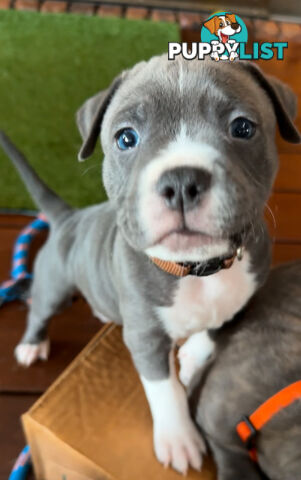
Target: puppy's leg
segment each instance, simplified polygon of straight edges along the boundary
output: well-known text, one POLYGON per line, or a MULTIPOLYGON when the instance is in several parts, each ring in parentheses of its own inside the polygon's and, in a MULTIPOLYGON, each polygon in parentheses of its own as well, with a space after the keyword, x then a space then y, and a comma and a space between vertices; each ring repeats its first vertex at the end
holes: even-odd
POLYGON ((154 425, 154 449, 158 460, 166 467, 170 465, 179 472, 185 474, 190 466, 200 471, 202 464, 202 455, 205 451, 205 445, 190 416, 186 392, 176 377, 173 352, 168 354, 170 350, 170 341, 163 331, 150 333, 135 332, 133 338, 129 338, 129 332, 125 333, 125 341, 131 352, 142 382, 149 403, 154 425), (142 343, 137 343, 138 337, 142 343), (134 340, 136 344, 132 345, 134 340))
POLYGON ((15 350, 15 355, 18 363, 25 366, 29 366, 38 359, 47 360, 49 353, 49 341, 47 338, 47 329, 50 317, 54 314, 66 298, 71 294, 73 290, 62 273, 62 269, 56 267, 53 257, 51 262, 46 249, 40 251, 36 263, 34 271, 34 278, 31 290, 31 302, 27 320, 27 324, 25 332, 20 342, 15 350))
POLYGON ((184 386, 188 386, 191 382, 195 374, 205 365, 209 358, 213 355, 215 347, 214 342, 210 338, 207 331, 201 331, 191 336, 180 348, 178 354, 180 365, 179 377, 184 386))
POLYGON ((249 458, 247 451, 239 451, 237 448, 232 450, 224 448, 210 441, 210 446, 212 450, 215 461, 216 461, 218 473, 218 480, 262 480, 263 478, 255 463, 249 458))
POLYGON ((166 467, 170 464, 179 472, 185 474, 190 466, 197 470, 201 470, 202 462, 201 452, 205 452, 205 445, 200 435, 192 422, 188 409, 186 393, 178 381, 176 375, 174 365, 174 357, 172 353, 170 355, 170 374, 167 379, 155 381, 148 380, 141 375, 141 378, 150 407, 154 423, 154 446, 156 455, 159 461, 166 467))

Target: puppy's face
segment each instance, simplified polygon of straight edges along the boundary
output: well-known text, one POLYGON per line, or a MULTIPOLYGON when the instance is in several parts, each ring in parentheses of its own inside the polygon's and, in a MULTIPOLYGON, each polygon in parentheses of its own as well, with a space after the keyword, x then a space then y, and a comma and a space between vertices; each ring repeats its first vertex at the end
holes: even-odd
POLYGON ((237 21, 234 14, 226 14, 224 15, 215 16, 205 22, 204 25, 209 31, 219 37, 220 41, 224 43, 228 42, 229 37, 240 32, 241 31, 241 27, 237 21))
MULTIPOLYGON (((275 99, 267 90, 270 84, 255 67, 203 61, 186 61, 182 59, 171 62, 165 56, 152 58, 148 63, 143 62, 121 76, 101 101, 101 94, 88 101, 79 112, 78 117, 81 132, 85 140, 79 158, 86 157, 93 149, 102 121, 101 140, 104 153, 103 179, 109 198, 115 204, 119 226, 127 240, 133 247, 153 256, 176 261, 198 261, 229 253, 237 236, 243 236, 262 215, 277 168, 277 160, 274 140, 276 119, 275 114, 275 101, 279 112, 283 106, 274 90, 275 99), (260 86, 259 80, 254 77, 253 68, 268 86, 260 86)), ((288 115, 283 108, 281 126, 283 136, 294 141, 300 139, 288 115)), ((283 90, 283 100, 293 104, 293 93, 283 90)))

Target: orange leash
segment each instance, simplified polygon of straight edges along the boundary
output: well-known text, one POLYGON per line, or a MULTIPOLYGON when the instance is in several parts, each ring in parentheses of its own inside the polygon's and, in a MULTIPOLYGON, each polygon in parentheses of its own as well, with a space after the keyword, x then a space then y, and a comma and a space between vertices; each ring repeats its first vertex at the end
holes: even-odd
POLYGON ((246 446, 253 461, 257 461, 256 449, 254 445, 255 438, 264 425, 268 422, 279 412, 297 400, 301 398, 301 380, 300 380, 284 388, 271 397, 256 409, 249 417, 245 416, 242 420, 236 427, 236 431, 243 442, 246 446))

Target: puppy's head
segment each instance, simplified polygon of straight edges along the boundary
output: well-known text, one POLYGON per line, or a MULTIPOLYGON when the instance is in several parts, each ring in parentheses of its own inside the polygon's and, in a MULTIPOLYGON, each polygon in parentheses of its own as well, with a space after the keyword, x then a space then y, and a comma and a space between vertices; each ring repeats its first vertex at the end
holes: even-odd
POLYGON ((241 31, 241 27, 237 21, 234 14, 228 13, 224 15, 216 15, 204 23, 204 26, 209 30, 211 34, 214 34, 219 37, 220 40, 225 43, 229 38, 231 36, 240 32, 241 31))
POLYGON ((76 116, 83 140, 78 159, 82 160, 91 154, 100 134, 104 154, 103 179, 108 196, 116 209, 119 227, 130 245, 149 254, 166 260, 183 261, 200 261, 230 252, 235 238, 243 234, 261 218, 277 169, 277 154, 275 144, 275 129, 277 120, 281 136, 291 142, 299 143, 299 135, 292 122, 296 112, 295 96, 290 89, 274 79, 267 77, 253 64, 242 62, 231 64, 223 62, 177 60, 173 62, 168 61, 165 55, 139 64, 116 79, 108 90, 98 94, 83 105, 76 116))

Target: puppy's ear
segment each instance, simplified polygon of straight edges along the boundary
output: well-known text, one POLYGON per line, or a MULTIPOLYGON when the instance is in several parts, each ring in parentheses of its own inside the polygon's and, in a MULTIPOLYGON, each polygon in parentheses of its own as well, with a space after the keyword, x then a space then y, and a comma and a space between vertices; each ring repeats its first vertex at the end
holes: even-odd
POLYGON ((293 122, 297 113, 297 98, 291 88, 272 76, 266 75, 256 66, 252 63, 248 62, 239 62, 238 64, 249 71, 249 72, 260 86, 260 87, 264 89, 272 102, 277 120, 281 136, 287 141, 293 143, 300 143, 301 139, 300 134, 295 126, 293 122))
POLYGON ((116 77, 109 88, 88 99, 79 109, 76 114, 76 119, 77 125, 83 140, 83 143, 79 152, 78 157, 79 161, 83 161, 93 153, 101 128, 102 120, 111 100, 122 82, 123 75, 116 77))
POLYGON ((231 23, 237 23, 235 15, 233 14, 228 13, 227 15, 226 13, 226 18, 227 18, 229 19, 231 23))
POLYGON ((212 34, 215 32, 216 28, 216 16, 214 17, 209 20, 205 22, 204 21, 204 25, 210 32, 212 34))

